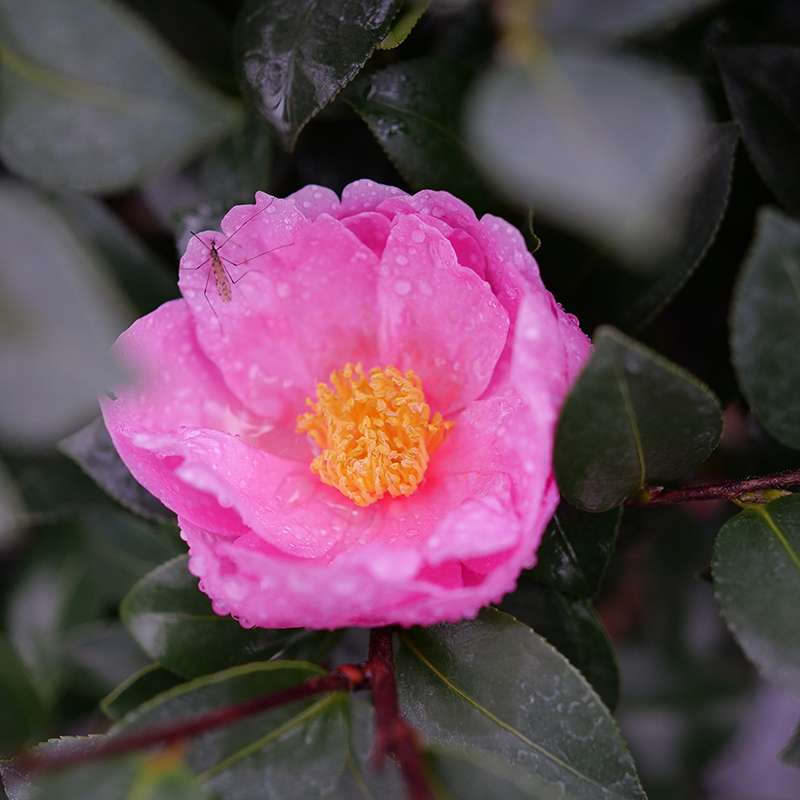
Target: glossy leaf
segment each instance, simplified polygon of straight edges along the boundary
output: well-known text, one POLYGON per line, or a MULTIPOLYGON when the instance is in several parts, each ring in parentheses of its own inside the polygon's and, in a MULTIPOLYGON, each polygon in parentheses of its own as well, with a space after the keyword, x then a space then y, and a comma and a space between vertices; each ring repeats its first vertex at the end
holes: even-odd
POLYGON ((518 580, 516 590, 505 598, 500 607, 535 630, 563 655, 589 682, 609 709, 613 710, 617 704, 620 680, 614 651, 607 635, 588 600, 570 598, 555 589, 537 582, 532 572, 522 574, 518 580))
POLYGON ((480 211, 487 207, 488 192, 468 153, 460 131, 463 101, 472 76, 468 71, 456 64, 431 58, 425 58, 395 64, 360 78, 347 93, 346 99, 364 120, 393 163, 412 187, 448 190, 480 211))
POLYGON ((535 70, 500 65, 484 73, 474 90, 467 109, 467 133, 474 154, 499 191, 568 227, 591 235, 621 253, 633 265, 652 266, 652 261, 674 241, 683 199, 675 194, 674 175, 685 170, 697 153, 704 114, 696 92, 670 73, 630 57, 563 50, 541 61, 535 70))
POLYGON ((800 449, 800 361, 797 356, 800 351, 800 327, 798 323, 798 306, 800 302, 800 224, 773 209, 763 209, 759 215, 756 236, 741 272, 733 303, 731 349, 740 384, 754 413, 771 434, 789 447, 800 449))
POLYGON ((679 367, 613 329, 604 327, 598 331, 592 356, 564 404, 557 432, 554 466, 562 495, 573 505, 589 511, 604 511, 620 504, 630 495, 646 486, 684 477, 709 456, 717 446, 723 426, 718 402, 708 388, 679 367))
POLYGON ((1 0, 0 23, 4 67, 0 87, 4 100, 4 113, 0 133, 0 155, 11 169, 31 180, 63 191, 65 187, 94 192, 108 192, 135 184, 166 164, 184 162, 236 125, 239 112, 224 96, 196 81, 185 66, 138 17, 113 0, 75 0, 67 4, 36 0, 20 4, 11 0, 1 0), (47 28, 39 24, 44 17, 48 20, 47 28))
POLYGON ((800 154, 797 147, 797 139, 800 128, 800 48, 776 45, 725 47, 718 51, 717 57, 726 93, 734 116, 741 128, 744 141, 752 160, 764 179, 783 205, 795 213, 800 213, 800 154))
POLYGON ((155 664, 149 664, 131 675, 114 689, 101 701, 100 706, 103 712, 112 720, 120 719, 154 697, 173 688, 180 683, 180 679, 170 672, 155 664))
POLYGON ((129 314, 102 275, 102 267, 86 243, 77 237, 69 225, 41 195, 13 180, 0 181, 0 212, 3 217, 3 260, 0 299, 0 374, 14 378, 4 381, 0 417, 0 439, 19 445, 39 446, 51 444, 53 438, 63 434, 96 406, 96 394, 117 376, 109 348, 126 323, 129 314), (57 386, 57 399, 52 395, 57 386))
POLYGON ((526 771, 556 796, 577 800, 607 798, 644 798, 633 762, 609 712, 579 673, 534 631, 508 615, 488 609, 473 621, 401 632, 397 664, 397 679, 403 713, 429 742, 463 748, 474 747, 492 752, 526 771))
POLYGON ((164 507, 162 503, 141 486, 132 476, 115 449, 102 418, 98 418, 60 442, 59 449, 73 460, 110 495, 127 509, 149 520, 174 521, 174 514, 164 507))
POLYGON ((321 3, 316 0, 250 0, 241 13, 238 29, 238 51, 243 80, 256 107, 271 124, 286 147, 292 148, 300 132, 307 122, 334 98, 358 73, 374 50, 390 31, 393 19, 401 4, 399 0, 348 0, 342 3, 321 3))
POLYGON ((121 617, 133 636, 149 657, 176 674, 189 678, 213 672, 233 665, 272 657, 289 645, 298 634, 293 630, 244 629, 231 617, 215 614, 207 597, 198 589, 197 580, 188 570, 188 557, 182 555, 155 569, 134 586, 123 602, 120 611, 121 617))
POLYGON ((715 544, 713 569, 715 592, 723 614, 732 632, 748 656, 767 678, 800 695, 800 618, 794 612, 800 592, 800 494, 778 499, 765 505, 752 505, 726 523, 720 531, 715 544))
POLYGON ((587 514, 562 502, 546 531, 538 550, 536 566, 530 573, 531 578, 568 596, 581 599, 594 597, 598 592, 608 564, 613 555, 622 512, 616 509, 602 514, 587 514))

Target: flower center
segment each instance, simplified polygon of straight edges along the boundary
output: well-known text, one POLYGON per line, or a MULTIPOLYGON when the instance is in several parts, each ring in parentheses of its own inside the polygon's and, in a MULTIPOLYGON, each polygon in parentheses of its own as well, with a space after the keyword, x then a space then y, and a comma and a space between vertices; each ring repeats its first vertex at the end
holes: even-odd
POLYGON ((454 423, 443 419, 439 412, 432 416, 419 378, 411 369, 402 374, 396 367, 374 368, 366 375, 361 364, 348 364, 330 375, 330 385, 317 384, 317 402, 307 398, 306 403, 313 410, 298 416, 297 430, 308 434, 322 450, 312 461, 311 468, 325 484, 333 486, 359 506, 366 506, 382 498, 387 491, 392 497, 411 495, 416 491, 425 474, 430 457, 454 423))

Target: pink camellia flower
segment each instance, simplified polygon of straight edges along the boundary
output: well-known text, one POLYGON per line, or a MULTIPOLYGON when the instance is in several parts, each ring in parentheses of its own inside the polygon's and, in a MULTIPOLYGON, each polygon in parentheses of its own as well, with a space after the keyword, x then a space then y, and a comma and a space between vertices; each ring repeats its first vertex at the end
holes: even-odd
POLYGON ((190 240, 179 271, 183 299, 168 302, 131 326, 118 340, 118 352, 139 378, 102 401, 103 415, 118 452, 138 481, 176 513, 190 552, 190 567, 219 614, 231 614, 245 626, 321 628, 433 623, 470 617, 511 590, 521 569, 533 565, 539 540, 559 498, 550 466, 555 424, 562 399, 588 353, 590 342, 544 287, 518 230, 490 214, 478 219, 467 205, 445 192, 425 191, 412 195, 364 179, 345 187, 341 200, 329 189, 311 185, 283 200, 257 193, 255 205, 234 207, 222 220, 222 233, 206 232, 190 240))

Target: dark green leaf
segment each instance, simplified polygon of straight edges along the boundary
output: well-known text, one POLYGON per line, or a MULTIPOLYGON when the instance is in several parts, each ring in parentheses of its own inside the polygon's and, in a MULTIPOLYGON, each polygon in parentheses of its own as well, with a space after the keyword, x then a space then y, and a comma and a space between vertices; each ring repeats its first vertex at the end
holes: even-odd
POLYGON ((598 330, 593 354, 565 402, 557 432, 554 465, 562 495, 575 506, 590 511, 603 511, 621 504, 628 496, 648 485, 683 477, 710 455, 716 447, 721 433, 722 422, 719 404, 708 388, 679 367, 613 329, 604 327, 598 330))
POLYGON ((536 582, 530 573, 524 573, 518 580, 516 591, 504 598, 500 607, 534 629, 561 653, 590 683, 608 708, 612 710, 616 707, 619 693, 619 675, 613 648, 589 601, 569 598, 554 589, 536 582))
POLYGON ((800 767, 800 726, 799 724, 792 737, 783 750, 780 755, 782 761, 793 766, 800 767))
POLYGON ((745 652, 766 677, 800 695, 800 616, 794 612, 800 592, 800 494, 778 499, 765 505, 752 505, 726 523, 720 531, 715 544, 713 571, 716 595, 728 625, 745 652))
POLYGON ((118 454, 107 431, 101 416, 86 426, 60 442, 59 449, 73 460, 110 495, 127 509, 149 520, 174 521, 174 515, 134 479, 118 454))
POLYGON ((753 411, 769 432, 783 443, 800 450, 800 295, 800 224, 773 209, 763 209, 760 213, 755 238, 742 270, 735 294, 732 315, 732 332, 731 345, 733 360, 742 389, 753 411))
MULTIPOLYGON (((208 797, 197 781, 176 756, 170 754, 149 756, 138 754, 73 768, 20 783, 10 780, 9 800, 132 800, 203 800, 208 797)), ((76 740, 66 740, 71 746, 88 746, 92 739, 76 740)), ((53 743, 48 743, 44 748, 54 750, 53 743)))
POLYGON ((0 28, 4 68, 0 76, 0 93, 4 98, 4 115, 0 133, 0 155, 11 169, 31 180, 61 190, 69 188, 103 193, 129 186, 169 164, 185 161, 236 125, 239 113, 228 99, 196 81, 184 65, 151 31, 144 21, 113 0, 75 0, 67 4, 36 0, 21 5, 13 0, 1 0, 0 5, 0 28))
POLYGON ((168 526, 154 526, 109 504, 93 508, 79 515, 86 541, 86 546, 90 559, 89 572, 97 592, 110 604, 118 605, 135 583, 156 567, 185 552, 185 546, 181 541, 176 529, 168 526))
POLYGON ((800 132, 800 48, 776 45, 726 47, 717 52, 717 57, 728 99, 734 116, 740 126, 745 144, 754 163, 764 179, 783 205, 795 213, 800 212, 800 154, 797 143, 800 132))
POLYGON ((31 673, 5 638, 0 635, 0 707, 3 711, 0 715, 0 757, 8 754, 19 746, 40 734, 44 718, 44 714, 39 698, 31 680, 31 673))
POLYGON ((120 719, 157 695, 167 691, 179 684, 180 680, 172 673, 155 664, 150 664, 131 675, 104 698, 100 704, 102 710, 112 721, 120 719))
POLYGON ((485 800, 489 798, 501 798, 505 800, 551 800, 559 796, 554 786, 518 766, 511 766, 506 759, 485 751, 448 747, 439 745, 426 748, 426 765, 435 785, 445 790, 440 796, 445 800, 456 798, 460 800, 485 800))
POLYGON ((291 630, 244 629, 231 617, 215 614, 207 597, 198 590, 197 579, 188 571, 188 557, 182 555, 155 569, 134 586, 123 602, 120 611, 123 622, 148 656, 176 674, 189 678, 213 672, 233 665, 273 657, 296 638, 298 632, 291 630))
MULTIPOLYGON (((234 722, 227 726, 194 738, 186 744, 185 757, 192 770, 201 774, 210 789, 225 800, 236 800, 257 797, 268 784, 273 797, 342 797, 338 794, 329 795, 325 787, 334 787, 348 763, 347 700, 339 693, 300 701, 234 722)), ((301 662, 274 661, 240 666, 181 685, 160 695, 126 718, 112 731, 112 735, 170 723, 284 689, 324 672, 318 668, 301 662)))
MULTIPOLYGON (((715 239, 725 213, 730 192, 734 157, 739 134, 734 123, 725 123, 711 127, 706 136, 704 147, 682 175, 675 176, 676 192, 688 195, 687 217, 676 247, 661 258, 651 271, 635 274, 618 269, 597 269, 579 286, 580 298, 586 305, 585 313, 579 315, 588 331, 598 322, 611 323, 625 330, 636 331, 648 324, 678 293, 701 263, 715 239)), ((583 310, 575 307, 576 314, 583 310)))
POLYGON ((471 80, 471 74, 459 65, 431 58, 426 58, 399 63, 359 78, 347 93, 347 100, 364 120, 393 163, 412 187, 448 190, 479 210, 485 209, 489 201, 487 189, 472 163, 461 137, 459 128, 464 97, 471 80))
POLYGON ((702 108, 693 89, 667 71, 628 56, 560 50, 528 67, 497 66, 485 72, 475 87, 467 107, 466 124, 473 153, 497 188, 513 199, 573 229, 589 234, 624 255, 631 266, 648 267, 676 238, 683 199, 675 194, 674 175, 683 172, 695 157, 701 141, 702 108))
MULTIPOLYGON (((49 203, 31 189, 13 180, 0 181, 0 212, 3 218, 3 269, 0 288, 0 374, 14 378, 4 381, 0 417, 0 437, 10 442, 29 445, 50 445, 54 437, 62 435, 96 406, 96 393, 117 377, 109 348, 125 324, 128 314, 104 277, 93 253, 49 203)), ((30 6, 24 4, 19 8, 26 13, 30 6)))
POLYGON ((403 712, 431 743, 492 751, 529 774, 556 796, 578 800, 644 798, 633 762, 611 716, 580 674, 559 654, 527 626, 500 612, 487 610, 474 621, 402 632, 397 662, 398 685, 403 712))
POLYGON ((546 531, 538 550, 536 567, 529 573, 532 579, 549 586, 568 596, 581 599, 594 597, 598 593, 607 565, 613 556, 622 510, 612 510, 602 514, 587 514, 562 502, 546 531))
POLYGON ((241 13, 238 35, 238 48, 243 80, 257 108, 272 125, 287 148, 293 147, 298 135, 307 122, 335 97, 358 73, 374 50, 389 32, 394 17, 401 4, 400 0, 349 0, 339 3, 325 3, 318 0, 250 0, 241 13))

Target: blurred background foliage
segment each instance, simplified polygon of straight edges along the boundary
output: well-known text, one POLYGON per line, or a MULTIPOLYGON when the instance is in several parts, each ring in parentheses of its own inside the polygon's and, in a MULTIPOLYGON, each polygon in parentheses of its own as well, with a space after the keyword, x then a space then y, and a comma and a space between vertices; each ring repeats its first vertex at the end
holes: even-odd
MULTIPOLYGON (((800 9, 796 0, 245 0, 0 0, 0 724, 1 754, 51 736, 90 734, 180 681, 276 654, 327 664, 358 647, 358 633, 246 632, 233 625, 209 633, 207 604, 189 579, 174 518, 136 485, 118 461, 96 413, 95 395, 119 375, 108 347, 131 320, 176 295, 177 261, 190 230, 215 227, 224 211, 261 190, 283 196, 310 182, 333 188, 364 177, 408 188, 448 189, 474 206, 508 218, 525 233, 550 290, 595 338, 595 357, 564 408, 555 465, 565 502, 552 524, 538 565, 502 606, 549 640, 588 678, 621 726, 650 799, 792 800, 800 795, 796 726, 800 717, 800 566, 786 557, 800 548, 800 509, 790 496, 770 503, 766 517, 717 502, 660 509, 619 507, 643 485, 732 478, 795 467, 800 437, 800 9), (630 440, 630 414, 642 433, 647 471, 630 440), (766 518, 785 532, 785 547, 763 532, 766 518), (621 369, 628 379, 627 398, 613 379, 621 369)), ((178 763, 153 779, 152 797, 199 797, 192 778, 178 763)), ((134 758, 113 773, 118 793, 143 769, 134 758)), ((68 789, 76 798, 100 778, 90 774, 68 789)), ((440 752, 431 756, 443 776, 450 761, 440 752)))

